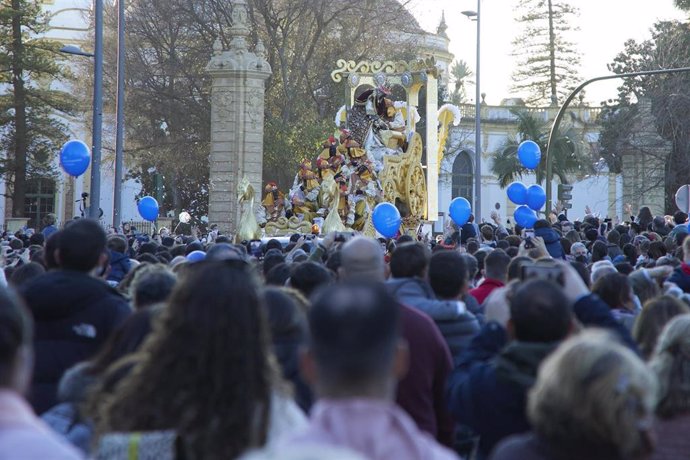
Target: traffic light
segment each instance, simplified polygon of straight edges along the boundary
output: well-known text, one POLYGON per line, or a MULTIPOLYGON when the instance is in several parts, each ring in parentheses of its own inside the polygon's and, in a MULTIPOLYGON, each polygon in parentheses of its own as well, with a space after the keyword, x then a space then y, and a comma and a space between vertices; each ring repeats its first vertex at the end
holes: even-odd
POLYGON ((573 186, 568 184, 558 184, 558 199, 563 205, 563 209, 571 209, 572 205, 569 200, 572 200, 572 192, 573 186))

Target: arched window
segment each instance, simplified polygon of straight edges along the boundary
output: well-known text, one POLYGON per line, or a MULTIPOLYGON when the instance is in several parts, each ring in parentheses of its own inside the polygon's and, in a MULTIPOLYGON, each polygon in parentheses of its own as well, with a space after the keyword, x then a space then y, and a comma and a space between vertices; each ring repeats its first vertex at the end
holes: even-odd
POLYGON ((49 178, 36 178, 27 180, 27 186, 25 200, 25 217, 29 217, 29 227, 34 228, 39 232, 43 223, 42 221, 46 214, 55 212, 55 200, 56 186, 55 181, 49 178))
POLYGON ((452 198, 463 197, 473 204, 473 165, 469 154, 465 151, 461 151, 454 161, 452 171, 452 198))

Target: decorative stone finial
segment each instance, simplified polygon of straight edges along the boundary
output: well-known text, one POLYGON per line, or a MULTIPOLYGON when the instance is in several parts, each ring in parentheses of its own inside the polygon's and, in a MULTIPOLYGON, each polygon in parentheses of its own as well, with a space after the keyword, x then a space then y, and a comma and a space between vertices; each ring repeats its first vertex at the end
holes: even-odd
POLYGON ((214 55, 218 55, 222 53, 223 49, 222 43, 220 39, 218 38, 215 39, 213 46, 213 53, 214 55))
POLYGON ((247 5, 245 0, 232 0, 232 9, 231 18, 232 24, 230 28, 230 35, 232 38, 230 45, 233 50, 240 51, 248 51, 247 41, 246 39, 250 32, 248 12, 247 5))
POLYGON ((442 17, 439 25, 437 28, 437 35, 442 36, 440 37, 448 38, 448 36, 446 32, 448 28, 448 27, 445 20, 445 13, 443 9, 442 12, 442 17))
POLYGON ((257 41, 255 48, 255 52, 256 56, 264 60, 265 60, 267 56, 266 53, 266 49, 260 37, 257 41))

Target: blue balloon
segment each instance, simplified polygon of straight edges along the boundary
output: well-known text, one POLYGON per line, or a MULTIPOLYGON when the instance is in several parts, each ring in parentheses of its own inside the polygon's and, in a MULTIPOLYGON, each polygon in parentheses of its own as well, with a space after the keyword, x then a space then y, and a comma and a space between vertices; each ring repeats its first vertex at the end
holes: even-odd
POLYGON ((450 216, 453 221, 457 226, 461 226, 465 224, 469 220, 471 213, 471 206, 468 200, 462 197, 457 197, 451 201, 449 212, 450 216))
POLYGON ((204 251, 199 250, 195 250, 186 256, 186 260, 189 262, 193 263, 198 262, 205 260, 206 254, 204 251))
POLYGON ((147 221, 154 222, 157 220, 159 212, 159 207, 158 203, 155 198, 150 196, 146 196, 139 200, 138 207, 139 213, 143 219, 147 221))
POLYGON ((541 151, 539 145, 533 141, 529 140, 521 142, 518 148, 518 157, 521 163, 525 168, 530 169, 536 169, 540 163, 541 157, 541 151))
POLYGON ((532 228, 538 219, 536 213, 526 205, 522 205, 515 209, 514 216, 515 222, 519 225, 524 228, 532 228))
POLYGON ((386 202, 378 204, 374 209, 372 216, 372 222, 377 232, 386 238, 392 238, 398 233, 401 223, 401 216, 399 211, 393 204, 386 202))
POLYGON ((520 205, 527 204, 527 187, 523 183, 519 182, 512 182, 507 188, 507 195, 510 200, 515 204, 520 205))
POLYGON ((91 154, 89 148, 84 142, 77 140, 73 140, 65 143, 62 148, 60 154, 60 162, 61 166, 66 173, 74 177, 77 177, 81 175, 88 169, 91 158, 91 154))
POLYGON ((544 189, 539 185, 534 184, 530 186, 527 190, 527 204, 532 210, 537 211, 541 210, 546 202, 546 195, 544 189))

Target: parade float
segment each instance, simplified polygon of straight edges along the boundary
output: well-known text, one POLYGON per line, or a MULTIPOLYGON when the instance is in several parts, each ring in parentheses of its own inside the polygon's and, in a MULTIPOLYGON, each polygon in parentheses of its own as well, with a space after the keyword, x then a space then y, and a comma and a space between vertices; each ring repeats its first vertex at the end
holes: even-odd
POLYGON ((381 203, 394 205, 399 221, 395 221, 396 233, 415 233, 422 225, 438 220, 438 173, 450 125, 460 123, 460 112, 454 105, 445 105, 439 109, 437 101, 439 69, 432 58, 407 62, 351 61, 339 60, 331 75, 334 83, 346 82, 346 103, 335 115, 334 135, 327 135, 314 157, 302 159, 290 191, 282 192, 273 181, 266 184, 260 204, 249 181, 243 180, 238 184, 237 195, 242 211, 236 238, 243 240, 290 235, 296 233, 314 233, 325 234, 332 231, 351 231, 373 236, 382 233, 374 217, 376 207, 381 203), (423 136, 416 128, 421 119, 418 107, 421 91, 425 93, 426 132, 423 136), (394 100, 393 91, 395 87, 404 89, 405 100, 394 100))

